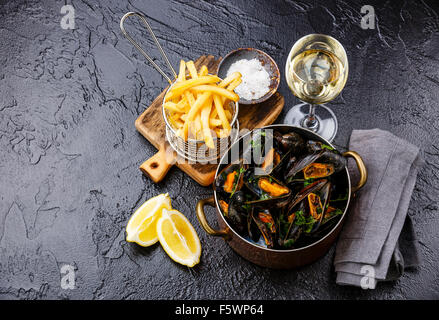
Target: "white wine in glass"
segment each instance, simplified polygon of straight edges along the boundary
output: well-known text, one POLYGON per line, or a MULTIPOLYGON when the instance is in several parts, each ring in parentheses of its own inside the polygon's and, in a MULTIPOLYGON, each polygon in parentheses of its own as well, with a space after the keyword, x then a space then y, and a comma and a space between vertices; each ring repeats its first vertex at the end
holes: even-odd
POLYGON ((346 53, 342 45, 335 39, 327 35, 315 34, 311 34, 300 39, 296 42, 290 52, 287 60, 285 73, 287 82, 294 95, 305 103, 300 104, 295 106, 287 113, 285 123, 303 127, 313 131, 330 141, 334 139, 338 127, 337 120, 333 112, 323 104, 334 99, 343 89, 347 79, 348 73, 348 63, 346 53), (320 105, 317 109, 315 105, 320 105))

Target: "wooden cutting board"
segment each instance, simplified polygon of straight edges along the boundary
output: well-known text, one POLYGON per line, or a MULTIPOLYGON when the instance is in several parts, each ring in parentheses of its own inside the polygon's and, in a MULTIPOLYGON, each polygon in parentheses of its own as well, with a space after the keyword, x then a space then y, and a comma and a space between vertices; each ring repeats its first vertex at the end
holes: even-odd
MULTIPOLYGON (((172 150, 166 138, 165 125, 162 115, 162 103, 167 87, 138 118, 135 122, 136 129, 155 147, 159 150, 154 156, 144 162, 140 167, 141 171, 148 176, 156 183, 162 180, 172 165, 176 165, 202 186, 207 186, 211 185, 214 179, 217 164, 210 164, 190 163, 183 161, 180 156, 177 163, 177 154, 168 150, 172 150)), ((277 118, 283 109, 284 103, 284 99, 282 95, 276 92, 270 99, 260 104, 254 105, 239 105, 239 111, 238 118, 240 129, 246 128, 250 130, 272 124, 277 118)), ((213 55, 199 57, 194 63, 198 70, 202 65, 206 65, 209 69, 209 73, 216 74, 217 67, 222 58, 215 60, 213 55)))

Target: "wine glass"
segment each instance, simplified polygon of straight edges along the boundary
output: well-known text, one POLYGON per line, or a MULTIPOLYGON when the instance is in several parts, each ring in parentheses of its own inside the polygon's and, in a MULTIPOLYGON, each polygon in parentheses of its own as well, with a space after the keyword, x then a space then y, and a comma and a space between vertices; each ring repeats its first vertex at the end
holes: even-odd
POLYGON ((290 52, 287 59, 285 72, 287 83, 294 95, 304 102, 291 108, 287 114, 285 120, 286 123, 310 129, 329 141, 333 140, 336 134, 338 126, 335 114, 327 107, 323 104, 334 99, 341 92, 345 85, 348 75, 348 62, 346 53, 342 45, 335 39, 327 35, 319 34, 311 34, 301 38, 295 43, 290 52), (315 105, 319 105, 318 109, 315 105))

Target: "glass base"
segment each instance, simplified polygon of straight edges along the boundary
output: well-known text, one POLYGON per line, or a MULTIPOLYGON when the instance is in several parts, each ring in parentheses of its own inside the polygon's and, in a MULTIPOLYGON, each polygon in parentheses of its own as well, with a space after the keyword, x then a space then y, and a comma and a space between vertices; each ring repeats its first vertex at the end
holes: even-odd
POLYGON ((284 122, 287 124, 305 128, 311 130, 330 142, 332 142, 336 135, 338 127, 337 119, 335 115, 329 108, 324 105, 316 105, 315 110, 315 116, 317 121, 311 126, 308 126, 306 122, 308 114, 309 114, 310 106, 307 102, 293 106, 286 115, 284 122))

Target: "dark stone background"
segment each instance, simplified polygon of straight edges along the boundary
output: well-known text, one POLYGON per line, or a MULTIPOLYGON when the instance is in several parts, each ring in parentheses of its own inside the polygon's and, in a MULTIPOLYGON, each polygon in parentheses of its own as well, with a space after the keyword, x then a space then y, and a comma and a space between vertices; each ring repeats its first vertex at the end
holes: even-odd
MULTIPOLYGON (((141 299, 215 299, 219 298, 280 299, 370 298, 375 299, 439 298, 439 220, 438 216, 439 164, 439 10, 437 1, 366 1, 362 2, 332 1, 295 2, 291 1, 118 1, 66 0, 76 8, 76 30, 63 30, 60 26, 62 1, 3 1, 0 7, 0 298, 141 299), (131 10, 144 12, 175 67, 180 58, 194 59, 203 54, 223 55, 233 49, 246 46, 259 48, 269 53, 283 70, 287 53, 296 40, 308 33, 327 33, 339 39, 346 49, 350 62, 349 78, 343 93, 330 105, 338 116, 340 127, 335 143, 345 147, 352 129, 379 127, 390 131, 420 146, 425 162, 420 172, 409 210, 421 245, 423 261, 417 271, 408 273, 395 283, 379 284, 375 291, 336 286, 333 265, 334 248, 316 263, 298 270, 275 271, 254 266, 237 255, 222 240, 208 237, 198 224, 194 210, 196 201, 211 194, 211 189, 200 187, 177 168, 172 168, 163 183, 155 185, 138 170, 139 164, 155 153, 155 149, 135 130, 134 120, 167 84, 145 61, 120 33, 119 22, 124 13, 131 10), (135 208, 150 197, 168 191, 175 207, 186 215, 198 231, 203 247, 202 261, 196 268, 189 269, 172 262, 158 245, 144 248, 124 242, 124 227, 135 208), (75 265, 77 278, 75 290, 60 289, 60 267, 64 264, 75 265), (360 7, 366 4, 374 5, 377 16, 376 30, 362 30, 360 7)), ((128 26, 148 50, 159 56, 146 32, 137 22, 128 26)), ((283 78, 279 91, 286 97, 286 107, 278 122, 282 122, 285 112, 298 101, 289 91, 283 78)))

